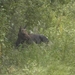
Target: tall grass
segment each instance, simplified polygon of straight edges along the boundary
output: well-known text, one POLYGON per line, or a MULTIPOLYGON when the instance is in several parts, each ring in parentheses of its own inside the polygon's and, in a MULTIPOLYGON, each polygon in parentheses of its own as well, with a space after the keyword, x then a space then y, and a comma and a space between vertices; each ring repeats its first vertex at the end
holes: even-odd
MULTIPOLYGON (((56 24, 57 25, 52 25, 55 27, 51 27, 46 30, 42 31, 39 32, 46 34, 44 35, 48 36, 48 38, 50 41, 51 42, 47 45, 43 43, 39 44, 40 45, 35 44, 31 45, 25 45, 25 46, 23 49, 21 46, 18 48, 17 49, 13 47, 12 46, 10 43, 7 43, 6 47, 3 47, 2 49, 2 53, 0 59, 1 59, 0 62, 0 74, 3 75, 75 75, 75 28, 74 15, 71 15, 74 13, 70 13, 69 8, 71 9, 74 8, 75 3, 74 2, 73 6, 69 7, 71 4, 69 5, 68 3, 67 7, 65 6, 64 5, 61 12, 64 11, 66 16, 61 17, 61 20, 59 24, 56 22, 59 22, 58 19, 54 18, 52 24, 56 24)), ((54 16, 53 13, 52 16, 54 16)))
POLYGON ((43 43, 38 45, 37 44, 29 45, 28 45, 23 48, 21 46, 17 49, 13 47, 13 49, 10 45, 6 47, 3 51, 4 51, 3 54, 0 69, 1 67, 1 75, 3 74, 4 75, 21 75, 19 74, 24 75, 36 75, 34 74, 39 75, 74 75, 75 73, 74 68, 75 70, 75 59, 74 61, 75 55, 75 50, 74 35, 75 37, 74 33, 73 28, 67 29, 65 30, 65 28, 62 29, 64 29, 61 33, 60 30, 60 28, 57 32, 55 28, 51 28, 51 30, 49 27, 48 32, 44 32, 48 34, 49 34, 49 40, 51 40, 51 42, 47 45, 43 43))

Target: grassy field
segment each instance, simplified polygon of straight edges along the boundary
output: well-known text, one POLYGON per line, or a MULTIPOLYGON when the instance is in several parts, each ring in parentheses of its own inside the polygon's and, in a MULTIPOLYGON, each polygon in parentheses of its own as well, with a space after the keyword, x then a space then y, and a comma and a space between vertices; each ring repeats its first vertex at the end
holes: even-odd
POLYGON ((47 45, 43 43, 39 44, 40 45, 35 44, 31 45, 28 46, 27 44, 24 48, 20 47, 17 49, 13 47, 12 48, 9 44, 3 51, 4 51, 3 54, 2 61, 0 63, 1 63, 0 67, 1 75, 74 75, 75 73, 75 59, 74 61, 75 57, 75 44, 74 40, 75 41, 74 37, 75 37, 73 28, 66 31, 64 29, 61 33, 59 28, 59 31, 55 31, 55 29, 52 29, 52 28, 47 31, 51 31, 49 32, 44 33, 46 34, 46 33, 51 35, 50 37, 49 35, 49 40, 51 40, 48 45, 47 45))
POLYGON ((28 5, 26 1, 25 0, 26 4, 24 4, 24 0, 19 0, 18 2, 15 0, 10 0, 12 1, 6 0, 1 0, 0 3, 1 4, 1 1, 5 3, 2 5, 0 5, 0 13, 1 11, 0 17, 1 21, 0 26, 0 63, 0 75, 75 75, 75 1, 73 0, 53 0, 54 1, 50 0, 50 1, 54 2, 50 5, 50 2, 48 5, 48 2, 49 0, 47 2, 42 0, 36 0, 38 1, 33 0, 29 0, 29 1, 28 5), (42 43, 40 44, 33 44, 29 45, 25 44, 25 47, 22 47, 22 44, 19 48, 15 48, 13 44, 15 41, 17 37, 18 29, 21 25, 25 25, 26 23, 26 21, 29 28, 33 28, 31 29, 34 33, 35 28, 37 27, 37 28, 36 32, 42 34, 43 34, 48 37, 48 38, 50 42, 47 44, 42 43), (10 37, 11 33, 13 35, 10 37), (13 30, 15 27, 15 31, 13 30), (63 3, 64 1, 65 3, 65 4, 63 3), (41 8, 40 6, 41 3, 41 8), (9 41, 10 40, 12 41, 9 41))
POLYGON ((10 50, 9 55, 6 55, 6 57, 4 57, 3 65, 1 65, 2 69, 1 72, 3 73, 0 75, 21 75, 19 74, 24 75, 36 75, 34 74, 39 75, 37 74, 42 75, 74 75, 75 73, 75 69, 74 65, 75 67, 75 62, 74 58, 75 54, 73 50, 71 49, 66 50, 64 51, 60 49, 62 48, 58 49, 55 49, 48 46, 42 46, 40 47, 36 45, 34 46, 33 44, 33 46, 26 48, 21 51, 16 50, 12 51, 14 50, 10 50))

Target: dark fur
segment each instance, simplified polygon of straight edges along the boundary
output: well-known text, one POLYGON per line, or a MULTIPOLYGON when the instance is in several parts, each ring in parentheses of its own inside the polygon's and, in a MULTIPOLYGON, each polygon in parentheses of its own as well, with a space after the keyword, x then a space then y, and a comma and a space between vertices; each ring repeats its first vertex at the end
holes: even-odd
POLYGON ((19 46, 19 44, 23 44, 25 42, 29 44, 33 43, 34 41, 36 44, 40 44, 41 42, 48 43, 49 41, 44 35, 36 34, 28 34, 26 30, 26 29, 20 27, 18 35, 18 38, 16 42, 16 46, 19 46))

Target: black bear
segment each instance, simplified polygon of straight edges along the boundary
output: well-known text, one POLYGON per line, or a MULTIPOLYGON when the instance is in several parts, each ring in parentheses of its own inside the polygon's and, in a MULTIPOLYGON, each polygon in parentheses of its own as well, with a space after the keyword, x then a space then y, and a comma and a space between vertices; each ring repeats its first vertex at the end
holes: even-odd
POLYGON ((23 44, 25 42, 29 44, 33 43, 34 41, 36 44, 40 44, 41 42, 48 43, 49 42, 48 37, 47 39, 44 35, 38 34, 29 34, 26 30, 25 28, 20 27, 19 29, 18 38, 16 42, 16 46, 19 46, 19 44, 23 44))

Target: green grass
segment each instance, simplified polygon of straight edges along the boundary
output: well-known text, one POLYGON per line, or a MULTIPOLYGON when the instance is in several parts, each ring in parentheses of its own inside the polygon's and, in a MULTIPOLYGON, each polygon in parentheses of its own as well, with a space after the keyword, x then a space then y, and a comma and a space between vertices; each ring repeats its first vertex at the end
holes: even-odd
POLYGON ((17 49, 13 47, 11 47, 13 46, 7 43, 6 47, 4 48, 3 49, 2 53, 2 57, 0 61, 0 71, 1 75, 75 75, 75 32, 73 27, 72 24, 68 27, 64 25, 62 29, 62 31, 60 27, 59 28, 59 29, 54 28, 56 27, 50 28, 46 31, 48 32, 43 31, 46 32, 43 34, 47 34, 49 36, 49 40, 51 40, 51 42, 47 45, 43 43, 39 44, 40 45, 35 44, 29 45, 25 45, 25 46, 23 49, 21 46, 17 49))
MULTIPOLYGON (((51 6, 50 10, 52 11, 47 11, 50 13, 45 14, 46 12, 41 16, 44 18, 40 18, 40 20, 37 19, 36 22, 33 23, 35 27, 36 26, 38 25, 41 26, 37 28, 40 28, 38 32, 46 35, 52 43, 47 44, 49 45, 43 44, 43 43, 38 45, 36 44, 30 45, 26 45, 23 49, 21 46, 17 49, 13 47, 12 48, 13 44, 10 44, 11 40, 9 43, 8 39, 5 38, 6 37, 4 32, 7 32, 5 33, 9 34, 10 25, 8 21, 7 17, 11 19, 12 19, 12 16, 8 15, 5 12, 4 14, 4 10, 3 6, 0 8, 3 8, 1 16, 2 16, 2 23, 0 24, 1 26, 1 31, 2 31, 0 35, 1 36, 0 43, 0 75, 75 75, 75 12, 75 2, 73 2, 71 1, 70 3, 65 5, 65 3, 63 6, 59 6, 53 9, 51 6), (44 28, 43 30, 43 25, 41 24, 49 24, 46 26, 50 27, 46 29, 44 28), (35 25, 37 21, 39 22, 40 21, 40 24, 35 25), (47 15, 51 16, 48 18, 45 16, 47 15), (7 15, 3 18, 3 14, 7 15), (46 20, 47 20, 49 21, 46 22, 46 20), (41 22, 43 22, 44 20, 44 23, 41 22), (4 40, 6 39, 6 41, 4 40)), ((19 23, 21 23, 25 22, 20 20, 20 22, 16 25, 14 26, 16 27, 20 25, 19 23)), ((16 37, 12 38, 12 42, 13 42, 16 37)), ((17 21, 18 22, 20 18, 21 19, 20 17, 17 21)), ((18 31, 18 28, 15 29, 18 31)), ((32 24, 28 23, 31 24, 28 26, 32 25, 32 24)), ((33 30, 33 27, 31 26, 32 28, 33 30)), ((13 34, 15 32, 11 33, 13 34)), ((14 36, 16 34, 12 35, 14 36)), ((22 13, 21 11, 21 13, 20 16, 22 13)), ((13 24, 15 24, 14 22, 13 24)), ((10 21, 11 23, 11 20, 10 21)))
POLYGON ((50 43, 49 45, 42 44, 38 45, 37 44, 26 46, 28 47, 22 48, 20 47, 19 49, 11 48, 11 46, 9 50, 4 50, 6 51, 2 53, 4 53, 3 56, 1 67, 1 75, 74 75, 75 73, 75 65, 74 61, 75 62, 74 58, 75 56, 75 51, 73 47, 72 49, 73 45, 71 48, 68 48, 69 43, 67 43, 67 49, 63 43, 63 46, 60 47, 60 44, 53 43, 50 47, 50 43))

